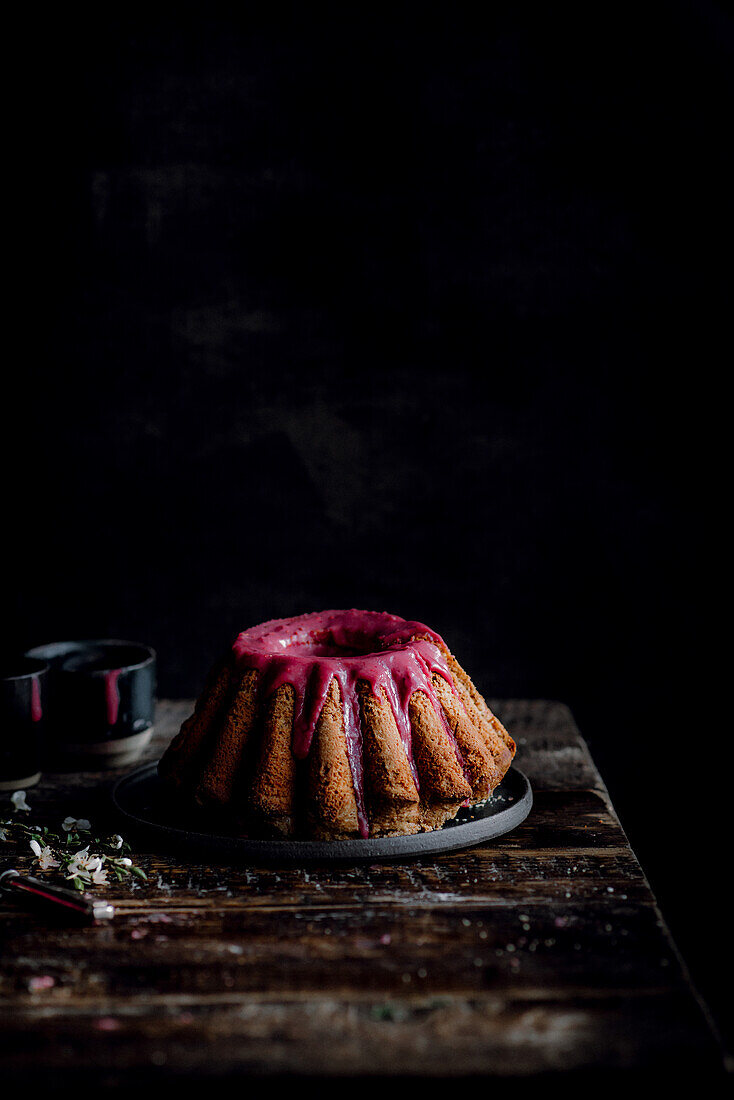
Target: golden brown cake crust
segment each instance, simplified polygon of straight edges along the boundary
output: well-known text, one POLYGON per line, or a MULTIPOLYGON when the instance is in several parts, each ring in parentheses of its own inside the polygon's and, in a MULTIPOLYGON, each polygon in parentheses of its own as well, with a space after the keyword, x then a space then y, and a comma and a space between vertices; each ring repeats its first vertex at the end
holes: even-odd
POLYGON ((196 702, 194 712, 183 724, 180 731, 168 747, 159 764, 159 775, 171 787, 181 789, 185 787, 202 753, 206 741, 218 727, 221 710, 229 693, 234 671, 231 663, 223 659, 217 662, 210 672, 203 690, 196 702))
POLYGON ((334 678, 330 684, 320 716, 316 724, 314 742, 308 760, 308 811, 313 835, 318 838, 343 838, 359 836, 359 818, 352 773, 346 747, 342 702, 338 683, 334 678))
POLYGON ((209 756, 196 789, 196 799, 201 804, 213 803, 224 806, 230 803, 244 752, 257 715, 257 675, 249 670, 239 678, 232 676, 226 702, 220 714, 218 734, 212 745, 207 746, 209 756))
POLYGON ((371 835, 396 835, 418 832, 420 828, 420 797, 416 781, 389 702, 383 689, 375 694, 366 682, 362 681, 357 686, 361 710, 365 783, 371 835))
POLYGON ((291 746, 295 699, 293 689, 288 684, 280 686, 264 704, 262 735, 253 772, 252 786, 249 794, 242 792, 249 800, 249 807, 255 819, 271 827, 274 832, 286 836, 295 833, 296 763, 291 746))

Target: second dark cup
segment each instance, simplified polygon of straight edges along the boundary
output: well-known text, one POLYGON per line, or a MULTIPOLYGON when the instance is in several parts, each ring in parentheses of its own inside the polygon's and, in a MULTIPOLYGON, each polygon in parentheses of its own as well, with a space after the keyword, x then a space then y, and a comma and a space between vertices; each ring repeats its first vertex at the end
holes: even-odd
POLYGON ((90 767, 112 767, 129 763, 138 757, 151 738, 153 730, 156 678, 156 654, 150 647, 137 643, 110 639, 58 642, 36 647, 25 654, 29 658, 45 661, 49 666, 47 718, 47 741, 49 748, 63 754, 86 759, 90 767))

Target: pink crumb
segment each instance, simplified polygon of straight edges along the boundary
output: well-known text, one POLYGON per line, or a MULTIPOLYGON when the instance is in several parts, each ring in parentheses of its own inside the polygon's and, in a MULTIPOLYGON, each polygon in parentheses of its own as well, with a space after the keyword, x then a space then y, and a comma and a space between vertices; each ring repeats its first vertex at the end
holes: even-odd
POLYGON ((41 975, 29 979, 28 984, 28 989, 33 992, 52 988, 55 986, 56 982, 55 978, 50 975, 41 975))

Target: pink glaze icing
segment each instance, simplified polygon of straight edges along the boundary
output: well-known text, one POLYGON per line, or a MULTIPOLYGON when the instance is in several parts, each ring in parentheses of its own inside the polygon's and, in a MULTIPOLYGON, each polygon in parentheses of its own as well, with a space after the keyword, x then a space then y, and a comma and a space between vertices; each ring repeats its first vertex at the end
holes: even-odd
POLYGON ((120 699, 118 681, 121 670, 117 669, 107 670, 104 677, 105 683, 105 695, 107 718, 107 722, 109 726, 113 726, 117 723, 120 699))
POLYGON ((31 680, 31 718, 34 723, 38 722, 42 719, 43 715, 41 697, 40 683, 38 677, 33 676, 31 680))
POLYGON ((348 610, 319 612, 288 619, 273 620, 241 632, 233 646, 236 664, 240 669, 255 669, 261 674, 260 689, 266 697, 286 682, 292 686, 296 695, 293 737, 293 754, 301 760, 307 756, 331 680, 338 679, 344 712, 347 749, 362 836, 369 834, 364 795, 360 709, 356 686, 358 681, 366 681, 376 694, 381 687, 389 700, 417 787, 419 782, 412 751, 409 703, 414 691, 424 691, 449 735, 460 763, 464 766, 453 734, 435 694, 431 677, 434 672, 442 676, 454 691, 454 683, 443 653, 446 648, 440 636, 422 623, 410 621, 382 612, 348 610))

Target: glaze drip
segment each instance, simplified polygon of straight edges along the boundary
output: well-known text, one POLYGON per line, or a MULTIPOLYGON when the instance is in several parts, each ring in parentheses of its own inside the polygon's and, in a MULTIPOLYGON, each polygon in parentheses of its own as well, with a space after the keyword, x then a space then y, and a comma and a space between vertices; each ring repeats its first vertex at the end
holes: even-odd
POLYGON ((113 726, 117 723, 119 711, 120 698, 118 682, 121 671, 119 668, 105 671, 104 683, 105 681, 105 696, 107 719, 108 726, 113 726))
POLYGON ((412 750, 409 704, 415 690, 426 694, 449 736, 462 769, 464 764, 450 727, 433 688, 432 674, 441 675, 455 692, 453 679, 444 656, 445 645, 440 636, 423 624, 385 613, 352 610, 320 612, 289 619, 273 620, 240 633, 232 649, 239 669, 254 669, 260 673, 260 689, 266 697, 287 683, 295 692, 295 714, 292 745, 294 756, 303 760, 308 754, 332 678, 337 680, 341 695, 348 757, 351 770, 361 836, 370 835, 364 795, 361 718, 357 684, 365 681, 376 695, 383 689, 391 707, 417 788, 419 781, 412 750))
POLYGON ((33 676, 31 680, 31 718, 34 723, 41 721, 43 714, 41 696, 40 682, 38 676, 33 676))

